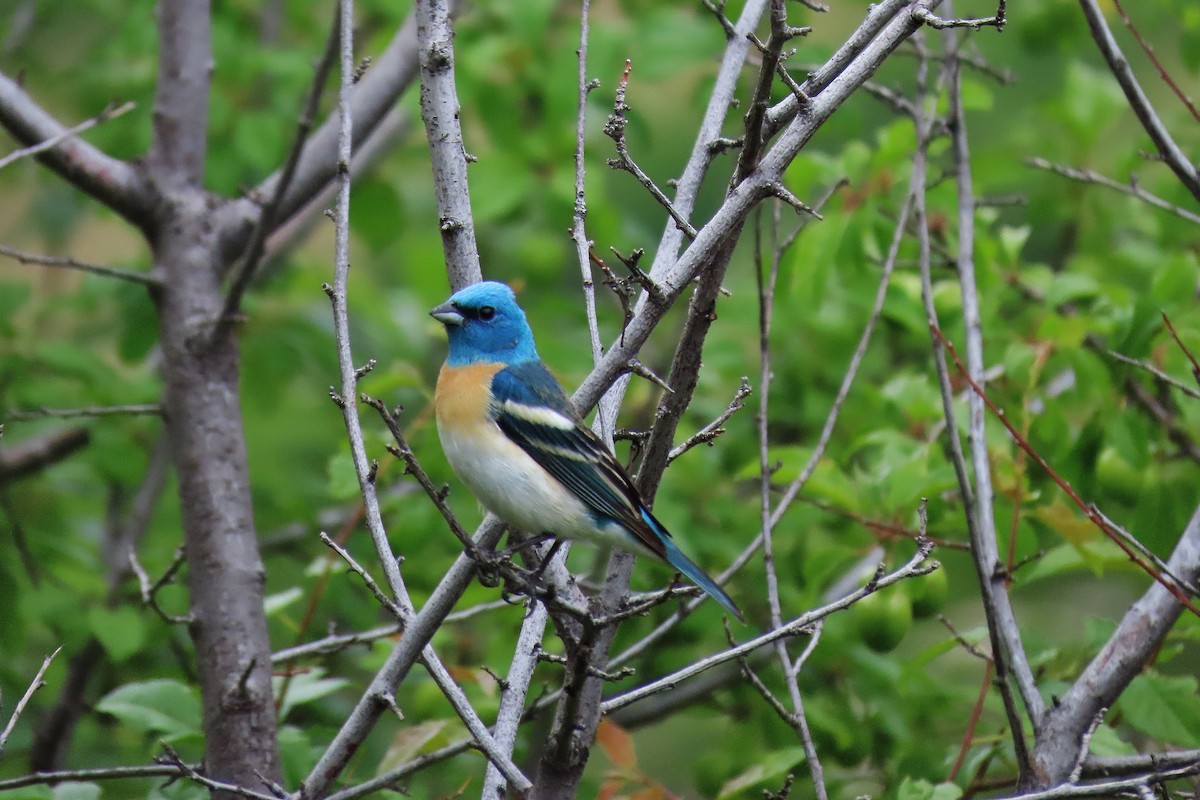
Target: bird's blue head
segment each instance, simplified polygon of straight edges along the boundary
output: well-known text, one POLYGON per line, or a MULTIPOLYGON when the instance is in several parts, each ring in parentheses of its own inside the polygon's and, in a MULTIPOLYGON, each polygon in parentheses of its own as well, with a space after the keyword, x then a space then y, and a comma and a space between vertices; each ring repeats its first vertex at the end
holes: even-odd
POLYGON ((452 366, 494 362, 513 364, 538 358, 532 332, 512 290, 507 285, 493 281, 485 281, 465 288, 451 296, 448 301, 432 309, 430 315, 445 325, 449 341, 449 352, 447 363, 452 366))

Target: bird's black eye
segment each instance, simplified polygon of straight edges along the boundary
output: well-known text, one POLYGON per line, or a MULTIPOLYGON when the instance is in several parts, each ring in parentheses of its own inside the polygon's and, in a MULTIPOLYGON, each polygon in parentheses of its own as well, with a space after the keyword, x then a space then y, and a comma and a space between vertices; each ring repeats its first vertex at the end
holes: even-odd
POLYGON ((478 309, 478 317, 482 320, 487 321, 492 319, 495 315, 495 308, 489 305, 484 305, 478 309))

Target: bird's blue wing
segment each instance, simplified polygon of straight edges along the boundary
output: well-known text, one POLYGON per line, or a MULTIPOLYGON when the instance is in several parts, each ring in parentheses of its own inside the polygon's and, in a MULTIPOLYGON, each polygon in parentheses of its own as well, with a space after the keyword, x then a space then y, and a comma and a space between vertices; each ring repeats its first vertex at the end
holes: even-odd
POLYGON ((493 416, 503 433, 588 506, 596 517, 617 522, 651 552, 688 577, 740 621, 745 620, 734 602, 702 569, 681 552, 669 533, 644 505, 630 478, 605 445, 581 419, 560 385, 539 360, 509 366, 497 373, 492 380, 493 416))
POLYGON ((661 559, 667 559, 667 551, 661 536, 646 522, 638 494, 630 479, 604 444, 582 420, 557 381, 539 360, 510 365, 496 374, 492 380, 493 412, 497 424, 506 435, 585 504, 597 518, 613 520, 630 532, 647 548, 661 559))

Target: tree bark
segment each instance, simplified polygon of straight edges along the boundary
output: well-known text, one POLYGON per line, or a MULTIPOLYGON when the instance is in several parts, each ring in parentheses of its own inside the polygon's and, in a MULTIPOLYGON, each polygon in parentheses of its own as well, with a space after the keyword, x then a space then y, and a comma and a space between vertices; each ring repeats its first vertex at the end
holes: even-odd
POLYGON ((154 252, 156 269, 165 283, 158 298, 160 334, 164 358, 166 424, 177 470, 187 556, 192 637, 195 644, 202 699, 207 771, 212 778, 250 788, 262 788, 260 774, 278 782, 279 766, 270 670, 270 645, 263 607, 264 571, 258 550, 253 520, 245 441, 239 402, 239 356, 232 326, 213 326, 223 307, 215 229, 209 224, 212 203, 201 189, 191 188, 174 192, 163 203, 164 214, 154 252))
POLYGON ((221 229, 213 220, 219 203, 202 188, 206 156, 207 116, 212 66, 209 0, 171 0, 158 6, 159 75, 154 104, 154 137, 147 157, 148 183, 156 192, 155 217, 150 238, 160 289, 155 292, 164 365, 166 423, 177 474, 187 556, 192 639, 195 644, 202 699, 206 773, 220 781, 252 789, 263 788, 264 779, 279 782, 280 770, 270 670, 270 644, 263 605, 264 573, 255 535, 239 394, 239 354, 232 326, 219 323, 224 306, 221 229))

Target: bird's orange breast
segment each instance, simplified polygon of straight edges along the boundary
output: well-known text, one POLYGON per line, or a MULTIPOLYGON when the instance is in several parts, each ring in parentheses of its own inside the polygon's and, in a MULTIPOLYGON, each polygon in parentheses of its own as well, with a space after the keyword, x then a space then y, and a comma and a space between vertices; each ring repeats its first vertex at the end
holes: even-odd
POLYGON ((461 430, 481 425, 489 421, 490 389, 492 378, 506 366, 500 363, 483 363, 464 366, 443 365, 438 378, 435 396, 435 409, 439 427, 448 427, 461 430))

